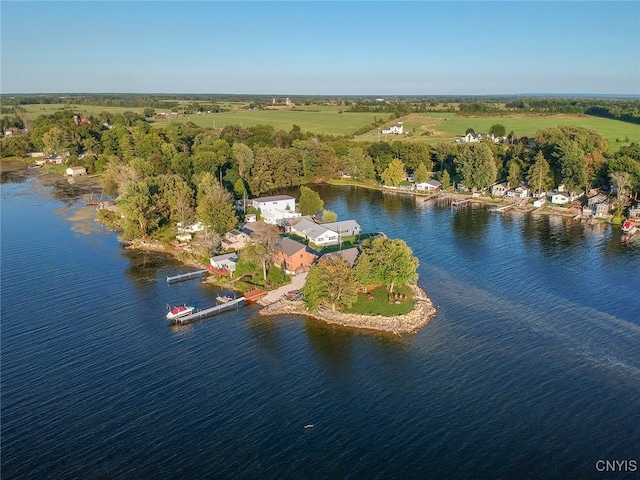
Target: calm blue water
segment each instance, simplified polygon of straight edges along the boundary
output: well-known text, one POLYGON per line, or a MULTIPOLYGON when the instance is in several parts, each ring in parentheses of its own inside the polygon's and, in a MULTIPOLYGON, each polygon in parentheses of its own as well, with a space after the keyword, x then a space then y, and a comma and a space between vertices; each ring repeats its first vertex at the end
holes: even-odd
POLYGON ((619 231, 606 226, 596 229, 558 218, 490 214, 483 208, 452 208, 405 197, 349 188, 317 187, 327 206, 343 219, 356 218, 365 229, 404 238, 420 259, 420 283, 439 309, 436 317, 416 335, 401 338, 350 331, 299 317, 261 318, 252 306, 179 329, 168 327, 164 318, 166 303, 188 303, 202 308, 213 305, 217 290, 194 281, 168 286, 165 277, 185 270, 164 256, 128 252, 119 246, 116 236, 93 222, 73 221, 83 204, 59 200, 33 180, 1 185, 1 402, 1 466, 3 479, 257 478, 607 478, 594 468, 598 459, 640 459, 640 239, 624 245, 619 231))

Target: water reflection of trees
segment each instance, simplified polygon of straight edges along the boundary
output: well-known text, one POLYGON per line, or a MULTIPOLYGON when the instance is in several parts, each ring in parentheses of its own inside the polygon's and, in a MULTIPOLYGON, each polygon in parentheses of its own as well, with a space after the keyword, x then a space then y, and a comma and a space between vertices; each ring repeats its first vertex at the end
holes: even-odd
POLYGON ((171 256, 159 253, 125 249, 124 253, 128 261, 128 266, 125 270, 125 275, 136 283, 147 283, 151 281, 157 282, 158 273, 161 269, 173 266, 179 267, 181 264, 171 256))
POLYGON ((4 172, 0 172, 0 183, 3 184, 7 183, 12 184, 21 184, 27 182, 28 178, 16 172, 8 171, 4 172))
POLYGON ((374 332, 370 331, 365 334, 352 329, 331 325, 315 319, 306 319, 305 328, 311 347, 323 366, 334 379, 343 379, 346 383, 352 379, 354 366, 358 364, 362 367, 360 362, 354 362, 355 349, 366 345, 374 347, 377 354, 381 354, 385 357, 391 357, 396 358, 406 352, 407 344, 405 338, 384 332, 374 332))
POLYGON ((352 349, 354 333, 350 330, 329 325, 314 319, 307 319, 305 323, 305 330, 311 347, 325 368, 333 376, 339 377, 351 369, 353 357, 352 349))
POLYGON ((531 246, 534 242, 539 244, 542 252, 550 256, 554 256, 569 248, 573 247, 577 244, 583 244, 582 238, 584 235, 584 226, 567 217, 548 215, 541 216, 531 215, 527 215, 523 222, 523 238, 526 245, 531 246))
POLYGON ((452 228, 458 238, 477 240, 482 238, 486 235, 486 231, 489 224, 490 215, 492 215, 485 206, 475 206, 454 207, 452 218, 452 228))

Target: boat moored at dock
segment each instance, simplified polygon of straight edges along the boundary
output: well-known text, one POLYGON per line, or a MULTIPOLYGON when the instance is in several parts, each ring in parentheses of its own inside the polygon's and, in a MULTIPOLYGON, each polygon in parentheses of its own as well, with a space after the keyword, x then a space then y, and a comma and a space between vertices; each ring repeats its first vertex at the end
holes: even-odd
POLYGON ((194 311, 195 307, 191 306, 186 306, 186 304, 181 306, 175 306, 167 313, 166 318, 169 320, 176 320, 189 315, 194 311))

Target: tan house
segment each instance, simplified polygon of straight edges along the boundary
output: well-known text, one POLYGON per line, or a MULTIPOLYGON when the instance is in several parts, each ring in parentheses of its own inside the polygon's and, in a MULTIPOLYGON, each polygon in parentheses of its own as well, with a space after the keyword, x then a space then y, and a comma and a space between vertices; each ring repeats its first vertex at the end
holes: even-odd
POLYGON ((226 233, 221 241, 221 245, 224 250, 228 250, 232 249, 237 251, 243 249, 247 244, 249 240, 249 234, 235 229, 226 233))
POLYGON ((296 241, 290 238, 286 237, 278 241, 276 253, 274 259, 274 264, 279 267, 284 267, 287 272, 297 273, 307 271, 312 263, 318 258, 314 252, 303 244, 296 241))
POLYGON ((66 170, 66 175, 71 176, 77 176, 86 175, 87 173, 86 168, 83 166, 71 166, 73 167, 68 167, 66 170))

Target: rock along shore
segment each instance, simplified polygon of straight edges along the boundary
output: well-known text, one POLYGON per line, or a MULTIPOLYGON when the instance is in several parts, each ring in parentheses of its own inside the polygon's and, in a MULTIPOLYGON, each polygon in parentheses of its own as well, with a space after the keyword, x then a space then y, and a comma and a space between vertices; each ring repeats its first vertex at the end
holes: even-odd
POLYGON ((419 286, 411 286, 414 297, 414 307, 412 311, 406 314, 389 317, 380 315, 372 316, 357 314, 351 314, 335 311, 325 308, 311 312, 307 310, 303 301, 291 301, 283 298, 259 311, 260 315, 270 316, 277 315, 294 315, 305 316, 321 320, 333 324, 354 328, 389 332, 397 335, 417 332, 422 327, 426 325, 435 314, 436 310, 426 293, 419 286))

